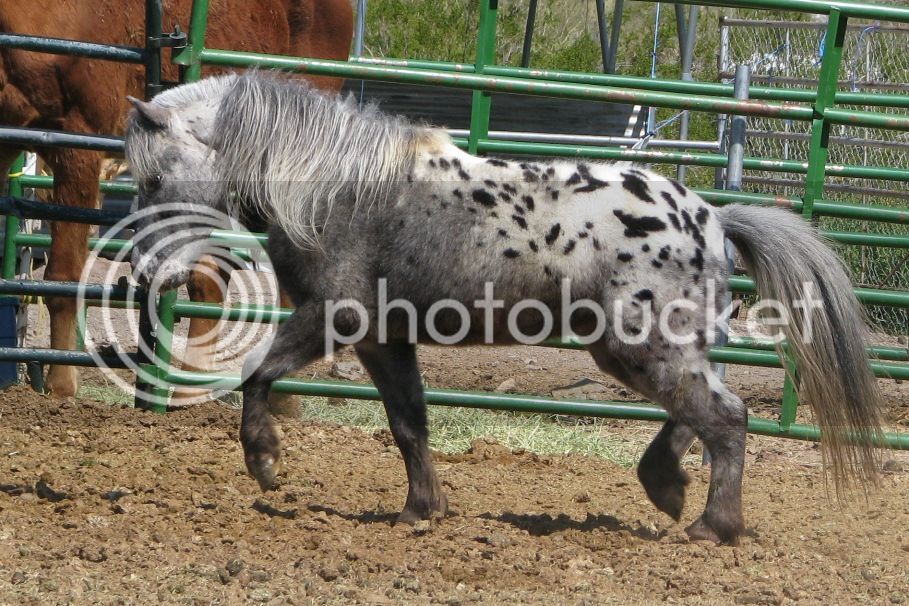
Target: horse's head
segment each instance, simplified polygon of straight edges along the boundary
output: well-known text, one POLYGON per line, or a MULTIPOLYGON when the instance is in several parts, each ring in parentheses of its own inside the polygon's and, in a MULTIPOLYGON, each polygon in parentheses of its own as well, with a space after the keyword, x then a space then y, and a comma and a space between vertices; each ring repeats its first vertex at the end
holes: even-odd
POLYGON ((218 221, 212 220, 215 215, 224 215, 226 189, 219 182, 215 174, 214 157, 209 142, 217 108, 217 98, 207 97, 180 96, 180 89, 190 89, 191 84, 165 93, 149 103, 129 98, 134 107, 129 117, 126 138, 126 155, 139 190, 135 227, 137 234, 133 245, 132 264, 141 281, 158 281, 163 289, 173 288, 187 281, 192 267, 203 251, 207 240, 218 221))

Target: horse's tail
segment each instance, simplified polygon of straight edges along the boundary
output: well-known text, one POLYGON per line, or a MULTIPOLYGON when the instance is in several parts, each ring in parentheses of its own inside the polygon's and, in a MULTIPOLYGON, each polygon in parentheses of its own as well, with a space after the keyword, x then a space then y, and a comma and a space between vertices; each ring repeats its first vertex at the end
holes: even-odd
POLYGON ((797 385, 801 397, 810 404, 821 429, 824 464, 832 469, 838 497, 851 479, 867 484, 876 482, 879 467, 876 448, 881 436, 880 413, 882 400, 878 384, 867 361, 865 346, 868 340, 868 330, 864 311, 854 295, 849 273, 841 260, 810 224, 791 212, 776 208, 730 205, 717 210, 725 235, 737 246, 761 297, 778 301, 789 317, 782 329, 798 368, 797 385))

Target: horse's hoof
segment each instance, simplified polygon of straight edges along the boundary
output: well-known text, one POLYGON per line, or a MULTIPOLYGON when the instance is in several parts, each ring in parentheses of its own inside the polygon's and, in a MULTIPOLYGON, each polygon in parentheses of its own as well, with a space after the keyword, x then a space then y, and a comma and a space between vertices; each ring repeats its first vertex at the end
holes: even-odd
POLYGON ((49 369, 44 384, 46 392, 56 398, 61 398, 74 397, 79 389, 79 377, 75 372, 75 368, 61 365, 52 365, 49 369))
POLYGON ((703 519, 703 517, 699 517, 696 521, 686 528, 685 531, 691 541, 709 541, 718 544, 737 545, 739 541, 739 533, 735 532, 724 533, 725 536, 721 536, 718 532, 709 526, 703 519))
POLYGON ((412 526, 425 518, 421 516, 413 510, 405 508, 398 516, 396 519, 395 524, 404 524, 412 526))
POLYGON ((685 501, 686 487, 690 481, 688 474, 684 470, 677 468, 671 472, 661 471, 654 473, 639 467, 639 478, 649 498, 656 508, 665 513, 677 522, 680 520, 685 501))
POLYGON ((396 524, 401 523, 409 525, 413 525, 422 520, 428 520, 435 517, 444 518, 448 513, 448 501, 445 494, 441 494, 433 500, 434 504, 430 507, 421 507, 419 508, 406 505, 404 509, 399 515, 396 520, 396 524))
POLYGON ((274 458, 270 456, 260 458, 256 457, 247 460, 247 467, 248 471, 257 481, 262 491, 266 492, 275 488, 277 475, 277 467, 274 458))

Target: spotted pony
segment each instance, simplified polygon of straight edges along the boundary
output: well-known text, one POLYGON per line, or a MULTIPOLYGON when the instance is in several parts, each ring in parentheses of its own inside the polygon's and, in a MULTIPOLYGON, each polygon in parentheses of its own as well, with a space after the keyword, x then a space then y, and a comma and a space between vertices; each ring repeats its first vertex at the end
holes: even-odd
MULTIPOLYGON (((789 352, 798 360, 800 396, 813 406, 825 438, 825 455, 838 485, 875 478, 880 395, 865 356, 865 323, 842 263, 807 222, 782 209, 735 205, 715 209, 682 185, 639 167, 579 161, 514 160, 474 157, 457 148, 443 130, 427 127, 263 73, 216 78, 170 90, 149 103, 135 102, 127 133, 127 154, 140 184, 140 207, 151 209, 165 201, 219 208, 242 220, 269 225, 268 251, 280 283, 297 307, 267 348, 249 358, 244 369, 241 438, 248 470, 266 490, 274 485, 280 453, 279 435, 268 412, 267 396, 271 382, 325 355, 332 334, 347 336, 382 396, 392 432, 404 458, 410 488, 399 521, 412 522, 446 511, 448 505, 428 450, 426 409, 414 342, 431 340, 428 318, 441 335, 458 335, 458 343, 514 343, 518 334, 544 337, 589 335, 600 325, 604 331, 586 346, 600 369, 666 408, 669 418, 641 458, 637 475, 654 506, 678 521, 682 514, 688 478, 679 461, 696 437, 701 439, 713 459, 706 508, 686 529, 691 537, 734 544, 745 529, 742 511, 742 480, 747 410, 712 370, 707 357, 714 326, 707 313, 721 307, 727 280, 723 238, 733 240, 764 298, 774 298, 791 318, 784 328, 789 352), (562 300, 566 293, 571 304, 592 300, 605 312, 621 309, 616 321, 604 323, 593 306, 579 306, 567 315, 562 300), (822 304, 811 311, 798 303, 809 285, 822 304), (529 300, 539 302, 536 309, 520 313, 509 327, 509 313, 529 300), (497 304, 481 309, 474 306, 493 285, 497 304), (383 329, 377 310, 388 301, 396 303, 383 329), (340 300, 357 301, 364 312, 334 306, 340 300), (466 312, 437 304, 443 299, 459 302, 466 312), (680 299, 687 303, 660 314, 680 299)), ((175 286, 186 280, 191 259, 171 251, 139 250, 133 252, 136 274, 175 286)))

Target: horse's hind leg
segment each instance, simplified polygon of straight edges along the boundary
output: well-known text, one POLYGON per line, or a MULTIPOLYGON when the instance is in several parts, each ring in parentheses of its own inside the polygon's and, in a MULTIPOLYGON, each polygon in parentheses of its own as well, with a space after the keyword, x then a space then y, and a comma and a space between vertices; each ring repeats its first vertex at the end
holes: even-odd
POLYGON ((665 404, 680 419, 691 427, 704 444, 711 457, 711 474, 706 507, 700 517, 685 530, 691 538, 734 544, 744 530, 744 521, 742 511, 742 479, 744 463, 747 417, 747 410, 742 401, 720 382, 705 362, 703 372, 691 373, 691 381, 672 403, 667 400, 665 404))
MULTIPOLYGON (((691 479, 681 466, 681 458, 691 445, 695 437, 695 433, 690 427, 673 420, 668 420, 646 450, 638 465, 637 475, 649 498, 657 508, 678 521, 684 507, 686 487, 691 479)), ((618 359, 608 352, 604 343, 594 343, 589 349, 600 369, 618 379, 633 388, 646 391, 648 385, 639 385, 641 377, 637 376, 618 359)))
POLYGON ((354 347, 360 359, 381 394, 387 413, 391 431, 404 459, 409 485, 405 506, 398 518, 399 522, 410 523, 429 518, 433 512, 447 513, 447 501, 435 472, 428 446, 427 412, 414 344, 405 343, 380 344, 373 342, 362 342, 354 347))
MULTIPOLYGON (((280 440, 269 411, 269 394, 272 383, 283 376, 325 355, 325 315, 323 305, 310 303, 297 308, 288 320, 279 326, 267 353, 253 352, 249 354, 243 368, 243 405, 241 421, 240 440, 243 447, 247 469, 264 491, 273 488, 277 471, 276 464, 280 455, 280 440)), ((334 324, 342 335, 356 333, 356 326, 344 326, 341 315, 335 317, 334 324)))
POLYGON ((657 508, 679 522, 685 501, 685 491, 690 479, 687 473, 681 466, 681 458, 691 445, 695 437, 695 433, 690 427, 672 420, 668 420, 646 450, 638 465, 637 475, 649 498, 657 508))
POLYGON ((638 469, 638 475, 649 497, 659 509, 678 520, 681 513, 688 476, 680 466, 680 459, 696 436, 703 441, 712 458, 710 486, 706 508, 698 520, 686 529, 692 538, 735 544, 744 527, 741 505, 741 490, 747 411, 739 398, 730 392, 712 372, 706 359, 706 351, 681 350, 670 360, 660 361, 650 353, 636 356, 633 363, 610 353, 605 344, 595 344, 589 349, 600 367, 666 408, 670 418, 645 452, 638 469))

